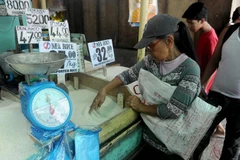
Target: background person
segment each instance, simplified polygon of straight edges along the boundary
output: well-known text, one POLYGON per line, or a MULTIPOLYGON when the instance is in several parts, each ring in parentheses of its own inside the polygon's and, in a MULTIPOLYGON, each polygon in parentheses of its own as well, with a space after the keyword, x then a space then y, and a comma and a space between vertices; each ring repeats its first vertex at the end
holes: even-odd
MULTIPOLYGON (((208 11, 207 9, 202 2, 196 2, 189 6, 182 16, 182 18, 185 18, 189 28, 191 32, 195 33, 200 32, 197 42, 196 47, 196 51, 198 58, 201 71, 201 78, 206 66, 210 59, 213 54, 213 53, 218 41, 218 38, 214 29, 207 21, 208 15, 208 11)), ((214 79, 213 75, 209 80, 207 84, 205 84, 205 91, 208 93, 214 79)))
POLYGON ((232 24, 235 24, 240 22, 240 6, 238 7, 237 7, 233 13, 232 18, 232 24))
POLYGON ((226 129, 225 138, 221 155, 220 160, 236 160, 240 159, 240 101, 240 69, 239 65, 240 53, 239 55, 240 47, 240 23, 235 24, 224 28, 221 34, 220 34, 218 43, 213 55, 205 69, 202 79, 202 84, 206 83, 209 78, 217 68, 217 73, 210 91, 208 97, 207 102, 215 106, 221 106, 222 110, 218 114, 211 126, 195 151, 192 157, 192 160, 200 159, 201 156, 204 150, 208 145, 210 140, 211 135, 214 131, 215 127, 224 119, 226 118, 226 129))
MULTIPOLYGON (((227 25, 226 28, 230 27, 229 26, 240 22, 240 7, 237 7, 233 13, 232 19, 231 17, 232 22, 227 25)), ((221 122, 216 128, 215 133, 214 131, 214 135, 215 135, 219 136, 218 135, 222 136, 220 135, 225 135, 225 129, 222 125, 221 122)))
MULTIPOLYGON (((197 41, 196 50, 199 61, 199 63, 201 71, 201 78, 207 64, 210 60, 218 41, 218 38, 214 29, 207 21, 208 15, 208 11, 207 9, 202 2, 196 2, 189 6, 182 16, 182 18, 186 18, 187 24, 188 24, 188 28, 194 33, 200 32, 200 34, 197 41)), ((202 85, 205 90, 207 94, 212 85, 216 72, 209 78, 209 79, 207 83, 202 85)), ((225 135, 225 131, 224 127, 220 123, 216 128, 214 135, 219 135, 223 136, 225 135)))

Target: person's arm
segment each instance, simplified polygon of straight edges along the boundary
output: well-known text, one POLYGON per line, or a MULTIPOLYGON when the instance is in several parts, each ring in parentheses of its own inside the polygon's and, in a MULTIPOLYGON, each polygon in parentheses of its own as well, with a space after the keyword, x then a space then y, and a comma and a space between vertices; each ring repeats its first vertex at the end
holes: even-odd
POLYGON ((142 103, 140 99, 136 96, 132 96, 128 97, 127 102, 126 100, 128 106, 137 112, 147 114, 153 116, 157 116, 162 119, 174 119, 178 118, 181 114, 187 111, 193 101, 198 95, 200 91, 200 69, 198 65, 194 62, 194 63, 189 64, 183 68, 187 68, 189 70, 182 71, 180 77, 181 75, 182 79, 178 85, 168 103, 163 103, 156 105, 146 105, 142 103))
POLYGON ((95 109, 97 109, 104 103, 105 99, 106 96, 108 92, 117 87, 123 84, 123 83, 120 79, 119 77, 115 77, 115 78, 99 91, 97 95, 94 99, 92 105, 90 107, 89 113, 90 113, 95 109))
POLYGON ((221 59, 221 54, 223 38, 227 30, 227 28, 224 28, 219 37, 218 42, 212 57, 211 58, 206 67, 202 76, 202 77, 201 81, 204 86, 208 81, 208 80, 214 72, 218 67, 219 62, 221 59))
POLYGON ((141 68, 146 68, 146 64, 148 64, 150 60, 151 62, 151 57, 147 56, 145 58, 136 64, 132 67, 118 75, 109 83, 99 91, 97 95, 94 99, 93 102, 90 107, 89 113, 91 113, 94 109, 98 109, 104 103, 107 93, 117 87, 123 84, 126 85, 135 81, 138 79, 139 72, 141 68))
MULTIPOLYGON (((218 38, 213 37, 209 37, 206 41, 204 49, 204 51, 206 54, 205 63, 206 61, 205 66, 205 68, 203 68, 203 73, 206 68, 207 63, 209 62, 214 52, 217 45, 218 39, 218 38)), ((203 87, 206 88, 214 77, 215 74, 212 74, 212 75, 204 85, 203 83, 203 87)))
POLYGON ((161 119, 175 119, 179 117, 179 116, 187 111, 196 97, 199 95, 201 86, 200 81, 200 70, 199 65, 195 64, 193 65, 189 65, 185 67, 189 69, 184 72, 186 73, 182 73, 183 78, 182 79, 175 90, 172 96, 167 104, 162 104, 158 105, 157 111, 158 115, 161 119))
POLYGON ((142 103, 140 99, 136 96, 129 96, 126 101, 127 102, 127 106, 131 108, 137 112, 147 114, 153 116, 157 116, 157 105, 146 105, 142 103))

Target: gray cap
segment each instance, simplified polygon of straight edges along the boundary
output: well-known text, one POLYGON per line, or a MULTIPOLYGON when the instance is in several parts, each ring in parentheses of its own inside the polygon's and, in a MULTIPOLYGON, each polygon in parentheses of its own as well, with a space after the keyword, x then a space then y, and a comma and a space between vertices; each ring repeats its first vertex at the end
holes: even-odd
POLYGON ((178 26, 177 24, 181 21, 175 17, 171 16, 167 14, 158 14, 150 19, 145 26, 143 36, 141 40, 134 46, 134 48, 139 49, 143 48, 147 46, 157 37, 173 33, 177 31, 178 31, 178 26))

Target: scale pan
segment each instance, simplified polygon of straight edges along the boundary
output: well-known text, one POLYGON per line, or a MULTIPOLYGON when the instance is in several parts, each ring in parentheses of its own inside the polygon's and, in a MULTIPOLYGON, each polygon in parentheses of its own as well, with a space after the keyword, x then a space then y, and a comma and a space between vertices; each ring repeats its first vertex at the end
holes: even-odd
POLYGON ((39 53, 21 53, 12 55, 5 58, 5 60, 9 65, 11 67, 18 73, 26 75, 48 75, 51 73, 56 71, 63 66, 65 61, 67 58, 67 57, 64 53, 48 52, 43 52, 39 53))

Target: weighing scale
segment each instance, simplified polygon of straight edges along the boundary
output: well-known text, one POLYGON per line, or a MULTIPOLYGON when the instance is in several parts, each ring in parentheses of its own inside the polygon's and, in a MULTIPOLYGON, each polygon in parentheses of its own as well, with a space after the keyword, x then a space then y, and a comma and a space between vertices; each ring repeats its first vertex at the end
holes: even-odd
POLYGON ((38 142, 44 143, 51 139, 56 137, 62 133, 63 129, 67 132, 76 128, 76 125, 71 122, 70 120, 72 113, 72 103, 70 98, 66 92, 62 89, 56 86, 54 82, 35 78, 35 80, 30 80, 30 76, 42 76, 42 75, 46 76, 62 67, 67 57, 65 54, 48 52, 50 53, 21 53, 12 55, 5 58, 5 60, 17 73, 25 75, 25 82, 19 83, 19 90, 21 105, 22 112, 32 125, 30 135, 34 137, 38 142))

